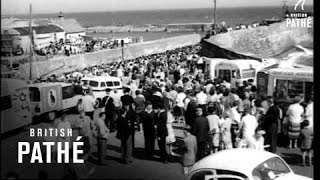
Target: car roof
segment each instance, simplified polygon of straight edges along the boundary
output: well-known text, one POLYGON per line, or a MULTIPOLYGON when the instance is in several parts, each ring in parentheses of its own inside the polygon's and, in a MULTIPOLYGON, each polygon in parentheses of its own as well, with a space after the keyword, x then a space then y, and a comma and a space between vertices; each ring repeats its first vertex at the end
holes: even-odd
POLYGON ((278 155, 265 151, 260 150, 240 148, 235 148, 237 149, 223 150, 208 156, 202 159, 193 165, 193 166, 190 172, 200 169, 218 169, 234 171, 239 172, 249 177, 251 173, 254 168, 263 162, 271 158, 275 157, 279 157, 278 155))
POLYGON ((118 77, 110 76, 88 76, 81 79, 82 80, 87 80, 102 81, 109 81, 107 80, 116 81, 120 81, 122 80, 118 77))

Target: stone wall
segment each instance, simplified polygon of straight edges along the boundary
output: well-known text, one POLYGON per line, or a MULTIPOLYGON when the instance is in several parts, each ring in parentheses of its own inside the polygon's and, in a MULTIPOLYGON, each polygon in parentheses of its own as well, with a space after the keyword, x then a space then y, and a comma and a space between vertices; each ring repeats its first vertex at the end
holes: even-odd
MULTIPOLYGON (((33 63, 32 70, 33 74, 31 75, 35 78, 42 76, 46 76, 52 74, 60 74, 64 72, 69 72, 81 68, 81 69, 90 66, 98 65, 98 64, 121 60, 122 54, 122 49, 115 49, 113 50, 105 50, 89 53, 77 55, 73 55, 69 57, 65 57, 56 59, 49 59, 48 61, 36 62, 33 63)), ((181 47, 196 44, 200 42, 201 38, 199 34, 189 34, 191 35, 186 35, 153 41, 145 42, 128 46, 123 49, 124 53, 124 59, 136 58, 140 56, 147 55, 164 52, 168 50, 172 50, 181 47)), ((21 65, 20 71, 25 74, 29 78, 29 64, 28 63, 21 65)))

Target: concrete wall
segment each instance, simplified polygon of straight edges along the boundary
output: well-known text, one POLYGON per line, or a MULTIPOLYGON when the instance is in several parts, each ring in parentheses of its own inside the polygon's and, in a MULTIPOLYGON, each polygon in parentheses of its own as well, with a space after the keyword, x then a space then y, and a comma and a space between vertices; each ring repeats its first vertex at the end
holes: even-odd
POLYGON ((301 27, 297 27, 295 28, 287 26, 286 22, 282 22, 280 23, 276 23, 269 26, 263 26, 251 29, 246 29, 238 30, 226 33, 219 34, 211 37, 212 38, 205 40, 211 43, 228 50, 236 53, 250 56, 259 58, 263 58, 272 57, 281 53, 287 50, 296 45, 301 45, 305 47, 309 47, 313 48, 313 28, 301 27))
MULTIPOLYGON (((113 50, 106 50, 95 52, 78 55, 74 55, 69 57, 65 57, 58 59, 50 59, 47 61, 37 62, 33 63, 33 72, 32 77, 38 77, 53 74, 60 74, 64 72, 72 71, 77 69, 109 62, 114 61, 121 60, 121 49, 117 49, 113 50)), ((199 34, 191 34, 176 37, 153 41, 145 42, 137 44, 134 44, 124 48, 124 59, 128 59, 135 58, 140 56, 158 53, 164 52, 168 50, 172 50, 176 48, 196 44, 200 42, 201 38, 199 34)), ((20 71, 28 76, 29 76, 29 64, 27 63, 21 66, 20 71)))

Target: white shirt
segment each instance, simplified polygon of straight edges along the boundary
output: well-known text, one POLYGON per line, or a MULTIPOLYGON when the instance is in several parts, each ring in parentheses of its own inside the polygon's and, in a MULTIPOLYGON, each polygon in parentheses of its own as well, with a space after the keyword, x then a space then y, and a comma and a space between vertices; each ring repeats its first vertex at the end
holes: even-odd
POLYGON ((242 118, 241 126, 243 129, 243 138, 248 139, 252 139, 255 133, 255 129, 257 128, 258 124, 257 120, 256 119, 253 115, 249 114, 248 114, 243 117, 242 118))
POLYGON ((241 117, 238 111, 237 112, 237 107, 233 107, 232 109, 231 107, 231 117, 230 118, 238 123, 240 123, 241 117))
POLYGON ((206 95, 203 91, 199 91, 201 92, 197 93, 196 97, 197 101, 198 104, 201 105, 205 105, 207 102, 207 93, 206 95))
POLYGON ((209 123, 209 127, 210 131, 214 129, 216 129, 217 134, 219 132, 219 128, 220 118, 216 115, 208 115, 207 118, 209 123))
POLYGON ((114 106, 116 107, 120 107, 121 105, 121 97, 122 95, 118 92, 116 93, 112 93, 110 96, 113 98, 114 102, 114 106))
POLYGON ((301 123, 302 121, 301 115, 302 116, 304 112, 304 111, 303 107, 298 103, 295 103, 290 105, 287 111, 288 120, 292 123, 301 123))
POLYGON ((177 98, 176 99, 177 106, 181 107, 182 109, 184 106, 184 99, 186 98, 186 94, 182 92, 181 92, 177 94, 177 98))
POLYGON ((306 108, 305 113, 306 118, 309 122, 309 124, 307 128, 313 128, 313 102, 312 102, 308 104, 306 108))
POLYGON ((90 95, 85 95, 83 98, 83 103, 84 111, 86 112, 90 112, 94 111, 95 99, 90 95))

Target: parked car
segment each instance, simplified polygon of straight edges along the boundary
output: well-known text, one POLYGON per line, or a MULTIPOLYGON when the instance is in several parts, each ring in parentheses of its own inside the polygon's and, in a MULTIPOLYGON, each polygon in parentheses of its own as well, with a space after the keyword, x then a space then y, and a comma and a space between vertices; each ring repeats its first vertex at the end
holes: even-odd
POLYGON ((190 170, 190 171, 186 176, 187 180, 253 180, 312 180, 310 178, 295 174, 286 162, 280 157, 276 154, 270 153, 270 152, 252 149, 231 149, 221 151, 206 157, 197 162, 190 170))

